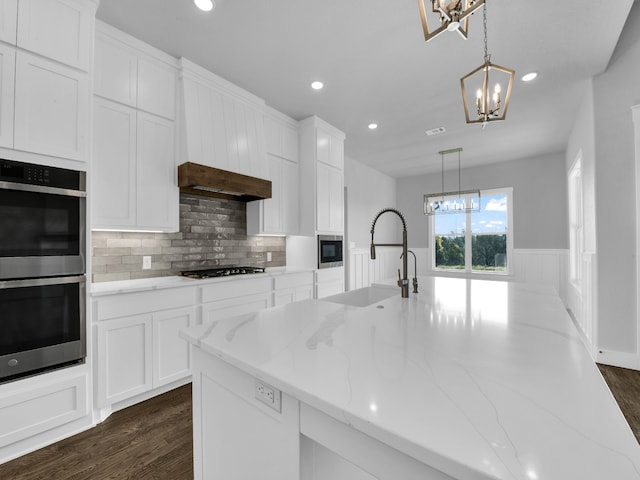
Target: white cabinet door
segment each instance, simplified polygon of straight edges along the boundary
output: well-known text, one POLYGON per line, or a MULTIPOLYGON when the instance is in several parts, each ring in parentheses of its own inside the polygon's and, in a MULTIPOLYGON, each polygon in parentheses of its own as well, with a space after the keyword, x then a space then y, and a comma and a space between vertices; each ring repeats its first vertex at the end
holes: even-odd
POLYGON ((8 43, 14 45, 16 44, 16 35, 18 0, 0 0, 0 40, 8 43))
POLYGON ((143 112, 138 112, 137 117, 137 193, 136 197, 137 207, 137 227, 146 228, 154 230, 179 231, 179 193, 177 185, 177 172, 174 161, 174 125, 171 121, 143 112))
POLYGON ((20 0, 18 12, 17 45, 23 48, 85 71, 89 70, 92 51, 93 27, 93 20, 96 5, 91 2, 80 0, 20 0))
POLYGON ((266 149, 267 153, 292 161, 298 162, 298 129, 287 122, 275 118, 269 115, 264 115, 264 122, 266 141, 266 149))
POLYGON ((97 327, 98 343, 98 371, 96 380, 98 385, 98 406, 103 407, 145 392, 152 388, 152 317, 150 313, 145 315, 133 316, 99 323, 97 327))
POLYGON ((211 303, 203 304, 202 309, 202 315, 203 323, 209 323, 231 317, 256 312, 271 307, 271 296, 270 292, 264 292, 266 293, 234 298, 211 303))
POLYGON ((87 160, 89 117, 89 96, 87 75, 73 69, 27 53, 18 51, 16 55, 14 149, 83 161, 87 160))
POLYGON ((138 58, 137 79, 137 108, 173 120, 175 116, 176 76, 176 70, 169 66, 143 58, 138 58))
POLYGON ((295 301, 307 300, 308 299, 313 299, 313 285, 306 285, 302 286, 296 287, 295 292, 295 301))
POLYGON ((343 142, 341 139, 319 127, 318 127, 316 132, 317 150, 317 159, 318 161, 342 170, 344 167, 344 147, 343 142))
POLYGON ((272 198, 264 200, 263 201, 263 233, 284 233, 283 220, 282 216, 283 202, 282 193, 283 189, 282 178, 282 159, 268 154, 267 162, 268 164, 268 174, 267 178, 272 181, 272 198))
POLYGON ((334 232, 339 233, 343 231, 343 217, 344 201, 343 172, 331 166, 319 162, 317 165, 317 230, 321 232, 334 232))
POLYGON ((0 44, 0 147, 13 148, 13 136, 14 128, 13 124, 14 110, 14 86, 15 64, 15 51, 13 48, 0 44))
POLYGON ((296 235, 299 231, 299 206, 300 202, 299 195, 299 168, 298 164, 284 159, 281 163, 281 213, 283 229, 283 233, 289 235, 296 235))
POLYGON ((123 44, 101 33, 96 33, 94 67, 94 94, 134 107, 136 106, 137 90, 138 63, 136 54, 123 44))
POLYGON ((298 185, 298 164, 273 155, 267 154, 268 173, 266 178, 272 181, 272 198, 255 202, 247 203, 247 233, 251 235, 260 234, 293 235, 298 234, 298 214, 299 210, 298 185))
POLYGON ((179 336, 179 330, 195 325, 196 317, 196 306, 181 308, 159 312, 153 314, 153 350, 154 354, 153 369, 153 383, 154 389, 185 377, 191 374, 191 360, 189 344, 179 336))
POLYGON ((136 224, 136 111, 132 108, 94 96, 93 159, 91 174, 92 198, 92 228, 132 227, 136 224))

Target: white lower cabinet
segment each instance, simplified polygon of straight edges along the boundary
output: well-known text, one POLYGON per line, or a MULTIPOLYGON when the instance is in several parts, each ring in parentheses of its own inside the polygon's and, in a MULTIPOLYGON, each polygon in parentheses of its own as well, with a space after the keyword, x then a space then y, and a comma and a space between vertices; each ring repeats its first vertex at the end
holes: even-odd
POLYGON ((98 344, 98 407, 110 405, 184 378, 191 375, 189 345, 179 337, 179 330, 194 325, 196 317, 196 306, 181 308, 121 318, 100 323, 97 328, 98 344))
POLYGON ((228 282, 214 283, 202 287, 202 323, 209 323, 232 317, 262 310, 271 306, 271 277, 263 277, 261 278, 232 280, 228 282))
POLYGON ((191 360, 189 344, 179 337, 179 330, 196 324, 197 312, 196 287, 111 295, 94 298, 94 319, 96 327, 97 347, 96 376, 97 407, 106 407, 188 377, 191 373, 191 360))
POLYGON ((335 267, 333 268, 322 269, 316 271, 316 298, 320 299, 329 296, 344 292, 344 287, 345 283, 344 278, 344 267, 335 267))
POLYGON ((97 326, 98 350, 98 373, 97 377, 98 395, 98 406, 103 407, 126 399, 145 392, 152 389, 152 316, 148 314, 123 318, 102 323, 97 326))
MULTIPOLYGON (((50 432, 57 428, 86 417, 89 413, 88 391, 89 379, 86 372, 72 373, 60 370, 49 375, 43 375, 7 384, 11 388, 0 388, 0 449, 46 432, 50 432)), ((0 450, 0 464, 5 451, 0 450)))
POLYGON ((276 306, 288 304, 294 302, 313 298, 313 272, 300 272, 274 277, 273 305, 276 306))

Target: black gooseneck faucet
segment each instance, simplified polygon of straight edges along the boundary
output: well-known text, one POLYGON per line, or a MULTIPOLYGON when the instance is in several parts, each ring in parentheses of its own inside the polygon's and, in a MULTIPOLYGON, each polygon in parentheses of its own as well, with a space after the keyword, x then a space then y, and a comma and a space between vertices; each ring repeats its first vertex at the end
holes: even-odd
POLYGON ((404 299, 409 297, 409 284, 407 272, 407 233, 406 222, 401 212, 393 208, 386 208, 379 211, 372 222, 371 231, 371 241, 370 254, 372 260, 376 260, 375 246, 398 246, 402 247, 402 257, 403 277, 400 276, 400 269, 398 269, 398 285, 401 289, 401 295, 404 299), (390 212, 394 213, 400 217, 403 227, 403 239, 402 243, 376 244, 374 240, 375 225, 379 217, 386 212, 390 212))
MULTIPOLYGON (((408 253, 412 254, 414 258, 414 276, 412 280, 413 288, 413 293, 419 293, 418 290, 417 269, 417 259, 415 254, 412 250, 408 250, 408 253)), ((401 254, 400 259, 404 254, 405 253, 401 254)))

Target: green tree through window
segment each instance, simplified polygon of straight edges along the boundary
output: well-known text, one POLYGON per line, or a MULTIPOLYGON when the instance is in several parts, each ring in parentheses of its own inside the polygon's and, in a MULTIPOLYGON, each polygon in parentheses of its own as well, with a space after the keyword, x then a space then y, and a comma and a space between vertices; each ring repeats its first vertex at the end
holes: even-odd
MULTIPOLYGON (((433 260, 435 269, 475 272, 484 272, 507 273, 511 247, 510 230, 509 230, 511 211, 511 188, 481 191, 480 211, 463 213, 436 215, 432 216, 433 248, 433 260)), ((461 198, 450 197, 446 200, 461 202, 461 198)), ((467 204, 471 198, 467 198, 467 204)))

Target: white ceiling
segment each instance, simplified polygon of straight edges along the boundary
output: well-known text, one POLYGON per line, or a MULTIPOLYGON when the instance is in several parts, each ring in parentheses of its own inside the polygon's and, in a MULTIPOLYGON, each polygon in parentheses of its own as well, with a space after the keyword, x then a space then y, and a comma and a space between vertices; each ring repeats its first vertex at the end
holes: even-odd
POLYGON ((460 89, 460 78, 482 64, 484 52, 481 9, 470 18, 469 38, 465 41, 457 33, 447 32, 425 44, 416 0, 218 0, 214 12, 200 12, 190 0, 102 0, 96 17, 176 57, 185 57, 264 99, 269 105, 298 120, 316 114, 346 133, 345 154, 396 178, 441 170, 440 150, 462 147, 462 167, 466 167, 564 151, 588 78, 605 70, 634 0, 614 0, 615 8, 604 7, 602 0, 487 0, 488 46, 493 62, 516 70, 517 79, 506 121, 482 126, 465 124, 460 89), (540 72, 538 79, 528 84, 519 81, 520 75, 533 70, 540 72), (424 130, 444 126, 447 133, 429 138, 424 130), (319 93, 308 88, 312 80, 321 79, 326 87, 319 93), (375 132, 366 128, 371 121, 380 124, 375 132))

